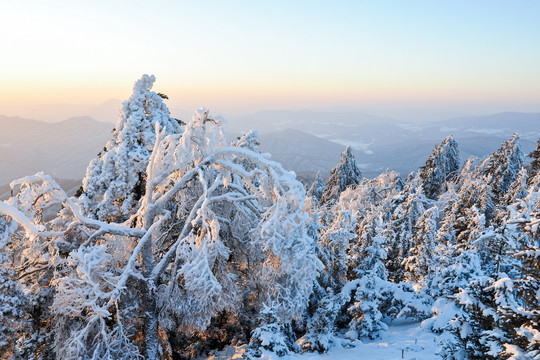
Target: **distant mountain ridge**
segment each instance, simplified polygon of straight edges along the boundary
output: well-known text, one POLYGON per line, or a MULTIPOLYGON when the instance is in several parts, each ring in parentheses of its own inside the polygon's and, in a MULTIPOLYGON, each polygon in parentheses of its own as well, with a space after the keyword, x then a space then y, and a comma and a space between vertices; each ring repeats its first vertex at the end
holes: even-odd
MULTIPOLYGON (((271 153, 272 159, 282 163, 286 169, 293 170, 302 178, 311 179, 319 170, 325 178, 338 161, 340 154, 349 143, 364 176, 373 177, 387 169, 398 171, 404 176, 420 167, 430 155, 434 145, 442 141, 447 135, 453 135, 458 142, 462 161, 472 155, 480 157, 491 154, 516 131, 520 133, 522 146, 525 154, 533 150, 540 135, 540 114, 506 113, 474 117, 463 117, 413 126, 391 118, 379 117, 363 113, 339 113, 304 111, 268 111, 254 114, 241 119, 233 119, 226 128, 228 134, 241 133, 253 128, 260 132, 261 151, 271 153)), ((63 181, 79 180, 83 177, 87 165, 105 145, 110 138, 113 124, 100 122, 90 117, 74 117, 54 124, 18 117, 0 116, 0 126, 3 130, 0 134, 0 186, 7 184, 16 178, 43 171, 63 181)))
POLYGON ((0 116, 0 158, 0 184, 6 184, 19 177, 33 174, 39 171, 43 171, 57 178, 68 179, 81 179, 89 162, 104 146, 110 137, 113 124, 100 122, 88 117, 71 118, 57 123, 48 123, 17 117, 0 116))

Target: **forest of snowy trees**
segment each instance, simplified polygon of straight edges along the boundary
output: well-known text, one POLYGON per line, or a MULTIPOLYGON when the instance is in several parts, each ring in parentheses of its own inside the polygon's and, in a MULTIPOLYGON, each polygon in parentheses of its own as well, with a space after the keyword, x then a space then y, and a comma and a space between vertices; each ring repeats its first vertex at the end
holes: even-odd
POLYGON ((289 172, 258 150, 257 131, 251 131, 229 143, 225 137, 224 120, 202 108, 185 124, 171 117, 161 95, 151 90, 156 78, 145 75, 134 85, 133 94, 125 103, 107 147, 89 165, 80 190, 71 197, 43 172, 11 182, 11 197, 0 204, 0 359, 187 359, 229 346, 244 347, 243 357, 253 359, 269 352, 281 355, 306 352, 325 352, 333 348, 353 346, 356 339, 375 339, 385 332, 393 319, 424 320, 423 326, 442 336, 437 356, 446 359, 540 359, 540 141, 527 160, 516 133, 488 158, 459 159, 459 144, 450 136, 436 146, 422 168, 404 178, 389 170, 372 179, 364 178, 348 147, 326 181, 320 175, 306 188, 289 172))

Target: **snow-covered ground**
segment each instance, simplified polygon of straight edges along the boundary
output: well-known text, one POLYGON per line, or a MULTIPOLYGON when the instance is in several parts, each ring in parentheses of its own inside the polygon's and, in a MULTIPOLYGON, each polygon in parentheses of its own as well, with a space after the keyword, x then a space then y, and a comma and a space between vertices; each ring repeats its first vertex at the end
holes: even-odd
MULTIPOLYGON (((283 357, 279 357, 274 355, 265 355, 260 359, 267 360, 304 360, 308 359, 319 360, 387 360, 397 359, 420 360, 432 360, 440 358, 435 354, 439 345, 438 335, 433 333, 427 329, 421 327, 421 323, 408 324, 393 324, 389 326, 389 330, 383 334, 381 338, 373 341, 366 340, 362 342, 358 341, 354 342, 355 347, 343 349, 335 349, 325 354, 312 353, 298 354, 283 357)), ((235 351, 232 347, 220 353, 210 357, 209 360, 227 359, 241 359, 241 351, 235 351)))

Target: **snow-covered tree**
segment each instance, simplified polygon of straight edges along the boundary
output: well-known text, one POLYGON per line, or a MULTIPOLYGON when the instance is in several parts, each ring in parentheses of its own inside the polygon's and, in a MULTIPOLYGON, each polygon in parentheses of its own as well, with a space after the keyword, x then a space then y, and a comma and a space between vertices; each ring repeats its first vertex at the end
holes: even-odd
POLYGON ((132 96, 123 103, 121 112, 117 123, 113 131, 113 138, 109 141, 100 155, 90 163, 87 169, 82 188, 88 213, 99 220, 111 219, 123 221, 135 212, 139 200, 144 194, 146 178, 146 168, 156 140, 155 124, 159 123, 161 131, 171 134, 180 133, 180 125, 177 120, 170 117, 169 112, 161 96, 151 90, 155 81, 155 76, 145 75, 134 84, 132 96))
POLYGON ((404 265, 410 255, 409 252, 412 245, 412 240, 417 231, 416 224, 427 208, 431 205, 431 201, 424 195, 419 178, 415 177, 407 184, 400 195, 394 198, 394 208, 389 227, 390 234, 388 236, 389 240, 386 245, 388 256, 388 260, 386 266, 389 272, 389 277, 395 282, 400 282, 403 278, 405 270, 404 265))
POLYGON ((514 283, 517 300, 521 306, 510 307, 506 313, 505 321, 510 325, 506 332, 508 341, 504 344, 505 350, 505 356, 511 359, 535 359, 540 358, 540 242, 540 212, 538 206, 540 199, 538 189, 533 186, 533 182, 526 200, 530 203, 524 208, 533 210, 531 214, 525 213, 526 217, 515 219, 511 222, 520 224, 522 235, 518 238, 519 250, 514 254, 519 262, 519 273, 514 283))
POLYGON ((349 326, 350 330, 358 333, 358 337, 368 337, 375 340, 380 334, 380 332, 386 330, 387 326, 382 320, 383 315, 380 310, 381 304, 384 300, 384 290, 387 285, 387 272, 383 262, 386 258, 386 253, 383 248, 384 239, 380 235, 380 229, 376 228, 375 234, 365 248, 365 252, 362 262, 356 271, 360 277, 356 289, 353 302, 348 311, 352 318, 349 326))
POLYGON ((531 161, 527 168, 527 170, 529 177, 527 183, 529 185, 533 178, 539 174, 540 172, 540 139, 539 139, 536 145, 536 149, 529 154, 528 157, 530 157, 531 161))
POLYGON ((439 209, 435 206, 422 213, 415 226, 416 230, 412 235, 410 242, 411 246, 409 251, 409 255, 403 262, 405 272, 404 277, 405 281, 413 283, 423 284, 429 273, 430 269, 435 268, 435 261, 436 239, 438 228, 439 209))
POLYGON ((300 345, 304 351, 316 351, 322 353, 326 352, 334 347, 341 347, 344 341, 336 335, 336 320, 339 313, 345 302, 343 294, 336 294, 328 287, 324 296, 317 302, 317 306, 313 314, 308 320, 307 329, 306 334, 300 339, 300 345))
POLYGON ((485 160, 481 166, 482 174, 487 178, 487 182, 491 187, 498 201, 502 200, 518 176, 523 164, 524 156, 519 141, 519 137, 516 132, 508 141, 502 143, 500 148, 492 154, 489 158, 485 160))
POLYGON ((350 146, 349 145, 341 155, 340 162, 331 170, 329 179, 327 180, 325 189, 321 196, 320 200, 321 204, 330 204, 338 200, 340 194, 348 187, 358 185, 362 176, 361 172, 356 163, 350 146))
POLYGON ((32 333, 32 330, 29 325, 28 303, 16 278, 16 273, 13 266, 13 262, 14 252, 10 245, 11 236, 16 229, 17 225, 14 221, 9 222, 4 217, 0 217, 0 354, 7 359, 20 359, 24 354, 24 346, 26 334, 32 333))
POLYGON ((323 231, 320 238, 321 259, 325 267, 322 273, 323 278, 321 279, 323 288, 331 288, 336 292, 340 291, 341 287, 346 283, 348 271, 348 257, 347 252, 350 242, 355 236, 355 226, 356 218, 354 213, 348 209, 347 203, 350 193, 344 193, 341 200, 332 207, 331 212, 332 220, 323 231))
POLYGON ((312 197, 318 201, 320 201, 322 196, 325 189, 325 184, 320 174, 320 172, 317 172, 316 176, 310 188, 307 193, 308 196, 312 197))
POLYGON ((274 353, 279 356, 287 355, 295 346, 294 342, 291 342, 290 325, 283 324, 272 306, 265 306, 259 316, 258 325, 253 332, 248 348, 244 356, 247 359, 259 358, 266 352, 274 353))
POLYGON ((445 191, 444 187, 444 183, 456 177, 460 166, 458 145, 452 136, 448 136, 443 142, 435 146, 433 153, 428 159, 425 164, 421 169, 419 175, 422 180, 422 187, 424 192, 428 198, 436 200, 441 193, 445 191))
POLYGON ((211 116, 204 108, 195 115, 182 134, 172 133, 157 120, 154 125, 156 138, 148 159, 142 195, 129 223, 108 222, 86 216, 83 210, 85 203, 69 197, 50 177, 40 174, 20 180, 9 202, 0 202, 0 212, 18 223, 22 230, 21 254, 35 253, 28 269, 35 278, 44 276, 51 292, 50 301, 43 304, 49 324, 55 327, 55 352, 62 358, 138 358, 155 359, 165 355, 171 347, 166 334, 178 331, 188 333, 196 329, 204 329, 220 311, 240 312, 242 301, 250 301, 257 313, 268 302, 282 324, 303 313, 321 265, 314 251, 313 239, 307 236, 304 225, 308 217, 303 212, 305 190, 293 175, 265 156, 243 147, 226 147, 221 118, 211 116), (45 268, 39 261, 49 258, 45 268), (47 217, 39 215, 47 210, 47 217))

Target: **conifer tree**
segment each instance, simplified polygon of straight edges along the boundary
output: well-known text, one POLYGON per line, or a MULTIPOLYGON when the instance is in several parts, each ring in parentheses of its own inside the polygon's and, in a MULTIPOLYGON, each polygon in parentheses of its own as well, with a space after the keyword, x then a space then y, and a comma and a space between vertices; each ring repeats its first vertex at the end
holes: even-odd
POLYGON ((346 298, 341 294, 334 294, 331 288, 328 288, 325 294, 319 302, 312 316, 308 320, 306 335, 301 340, 301 346, 303 350, 316 351, 320 353, 326 352, 333 347, 340 346, 342 342, 336 334, 336 322, 338 314, 344 304, 346 298))
POLYGON ((506 314, 506 322, 512 326, 507 332, 508 343, 504 345, 506 356, 516 358, 522 357, 528 359, 535 359, 540 358, 540 238, 540 212, 537 207, 540 202, 538 192, 532 191, 528 200, 536 204, 528 207, 535 209, 528 219, 522 219, 521 223, 523 234, 518 240, 520 248, 515 255, 519 262, 519 275, 515 282, 517 298, 523 306, 509 308, 506 314))
POLYGON ((388 270, 390 279, 397 283, 403 280, 405 270, 404 265, 410 255, 409 253, 412 245, 412 240, 417 231, 416 224, 422 215, 430 205, 430 200, 424 195, 418 177, 408 183, 403 190, 400 197, 396 198, 395 207, 390 225, 391 236, 387 244, 388 260, 386 266, 388 270))
POLYGON ((295 344, 291 340, 291 334, 290 325, 281 323, 275 309, 271 306, 264 306, 260 313, 257 326, 253 332, 251 338, 248 348, 245 354, 244 358, 249 359, 258 358, 262 356, 264 352, 274 353, 279 356, 283 356, 289 354, 289 352, 295 348, 295 344))
POLYGON ((320 201, 322 196, 325 189, 325 184, 320 174, 320 172, 317 172, 316 176, 310 188, 307 193, 307 196, 313 197, 315 199, 319 202, 320 201))
POLYGON ((119 118, 113 132, 113 136, 97 159, 93 160, 88 166, 82 188, 88 214, 100 220, 111 219, 123 221, 135 212, 138 201, 144 195, 146 169, 156 139, 155 124, 159 123, 161 130, 168 134, 180 133, 180 127, 178 121, 169 116, 169 112, 161 96, 151 90, 155 81, 155 76, 145 75, 134 84, 132 96, 123 103, 119 118))
POLYGON ((356 332, 359 337, 369 337, 371 340, 377 338, 381 332, 387 329, 387 325, 382 320, 383 315, 380 310, 381 304, 384 300, 384 291, 387 286, 387 272, 384 263, 386 257, 386 253, 383 248, 384 239, 380 235, 381 230, 376 228, 375 233, 365 248, 365 253, 363 257, 362 262, 356 270, 359 276, 358 284, 355 293, 353 302, 348 311, 352 318, 349 326, 350 330, 356 332))
POLYGON ((14 253, 10 243, 11 237, 17 226, 13 221, 9 222, 6 218, 0 216, 0 353, 4 359, 21 359, 24 355, 24 348, 27 336, 32 336, 32 330, 30 327, 28 311, 28 301, 22 291, 21 287, 16 278, 16 273, 13 267, 13 259, 14 253))
POLYGON ((459 158, 458 145, 452 136, 448 136, 445 140, 434 148, 433 153, 422 168, 419 175, 423 182, 422 187, 424 192, 428 198, 436 200, 441 193, 444 192, 444 183, 456 177, 460 165, 459 158))
POLYGON ((341 155, 340 162, 331 170, 330 177, 326 183, 325 189, 321 196, 321 204, 325 205, 335 202, 339 197, 339 196, 346 188, 358 185, 362 176, 361 172, 356 163, 350 146, 349 145, 341 155))
POLYGON ((495 198, 498 202, 502 201, 515 180, 519 175, 524 160, 524 156, 520 146, 518 133, 516 133, 507 141, 502 143, 500 148, 496 151, 487 159, 482 163, 481 168, 482 173, 486 178, 493 191, 495 198))
POLYGON ((530 185, 530 183, 534 177, 540 173, 540 140, 539 138, 536 145, 536 149, 527 156, 531 158, 531 162, 528 166, 527 171, 529 176, 527 181, 527 185, 530 185))
POLYGON ((435 259, 436 239, 438 227, 438 221, 439 213, 438 208, 434 206, 423 213, 418 220, 415 226, 416 230, 411 237, 411 247, 408 256, 403 263, 405 272, 404 277, 405 281, 413 283, 423 284, 429 273, 430 269, 435 268, 435 259))

